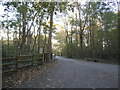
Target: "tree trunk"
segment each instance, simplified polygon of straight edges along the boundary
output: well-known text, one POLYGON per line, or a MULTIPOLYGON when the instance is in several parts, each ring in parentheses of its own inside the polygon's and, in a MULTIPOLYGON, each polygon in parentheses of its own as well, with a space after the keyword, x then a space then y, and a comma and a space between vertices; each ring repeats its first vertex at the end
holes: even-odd
MULTIPOLYGON (((69 50, 68 39, 68 33, 66 36, 66 43, 67 53, 67 57, 69 57, 69 50)), ((67 33, 67 32, 66 31, 66 33, 67 33)))
POLYGON ((46 52, 45 49, 47 45, 46 46, 47 40, 46 33, 43 34, 45 34, 44 45, 44 54, 46 52))
POLYGON ((82 24, 81 17, 80 6, 78 6, 79 18, 80 23, 79 24, 80 30, 79 31, 80 43, 80 52, 79 53, 81 58, 82 58, 83 50, 82 51, 83 40, 83 36, 82 38, 83 34, 82 26, 81 22, 82 24))
MULTIPOLYGON (((26 16, 27 12, 26 10, 23 14, 22 12, 22 17, 23 21, 21 22, 23 22, 22 35, 22 39, 20 47, 20 54, 24 51, 24 47, 26 40, 26 16)), ((23 1, 23 6, 25 6, 27 10, 27 2, 26 1, 25 5, 23 1)))
POLYGON ((43 12, 39 22, 38 35, 38 52, 39 54, 40 46, 40 40, 41 30, 41 26, 44 13, 43 15, 43 12))
POLYGON ((9 29, 8 29, 7 33, 8 41, 7 39, 8 43, 8 55, 7 55, 9 58, 10 54, 9 56, 10 52, 9 48, 10 50, 9 45, 10 45, 9 42, 9 29))
POLYGON ((52 33, 53 29, 52 31, 53 27, 52 29, 53 23, 53 17, 54 7, 54 3, 49 4, 51 5, 50 8, 51 6, 50 17, 50 24, 49 33, 48 44, 47 48, 48 56, 48 61, 51 61, 52 60, 51 56, 52 52, 52 33))
POLYGON ((76 58, 78 55, 78 31, 77 18, 77 12, 76 15, 76 34, 75 32, 76 36, 76 54, 75 52, 76 56, 75 54, 76 58))

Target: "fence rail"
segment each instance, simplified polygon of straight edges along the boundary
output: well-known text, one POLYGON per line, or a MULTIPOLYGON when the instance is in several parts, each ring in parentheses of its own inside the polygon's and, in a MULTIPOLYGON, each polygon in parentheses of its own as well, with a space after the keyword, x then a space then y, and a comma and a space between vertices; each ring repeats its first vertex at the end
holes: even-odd
POLYGON ((30 66, 33 66, 35 64, 39 65, 44 63, 44 54, 35 54, 33 55, 23 55, 15 57, 7 58, 0 58, 1 61, 2 59, 2 72, 4 73, 16 70, 19 68, 30 66))

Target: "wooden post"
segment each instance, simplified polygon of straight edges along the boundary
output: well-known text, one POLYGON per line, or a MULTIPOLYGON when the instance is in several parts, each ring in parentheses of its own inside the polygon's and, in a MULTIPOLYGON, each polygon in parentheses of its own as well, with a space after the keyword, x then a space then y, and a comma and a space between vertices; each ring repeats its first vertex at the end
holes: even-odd
POLYGON ((32 53, 32 67, 34 63, 34 58, 33 60, 34 55, 32 53))
POLYGON ((16 70, 18 67, 18 61, 17 63, 18 59, 18 55, 16 58, 16 70))
POLYGON ((44 63, 44 52, 43 54, 43 65, 44 63))
POLYGON ((41 61, 42 54, 40 52, 40 57, 39 64, 42 64, 42 59, 41 61))
POLYGON ((43 55, 44 51, 44 47, 42 46, 40 46, 39 55, 40 53, 40 63, 43 64, 44 62, 44 53, 43 55))

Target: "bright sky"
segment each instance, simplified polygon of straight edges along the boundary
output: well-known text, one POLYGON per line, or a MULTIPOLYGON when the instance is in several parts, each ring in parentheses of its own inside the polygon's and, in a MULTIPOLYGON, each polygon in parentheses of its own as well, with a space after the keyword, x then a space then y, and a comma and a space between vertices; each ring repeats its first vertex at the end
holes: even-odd
MULTIPOLYGON (((62 13, 58 13, 58 15, 54 16, 54 22, 55 24, 59 24, 60 26, 57 26, 57 30, 60 30, 61 29, 60 26, 64 26, 64 21, 65 19, 68 20, 67 17, 64 17, 62 13)), ((5 7, 4 7, 0 4, 0 8, 2 9, 0 10, 0 20, 4 20, 1 16, 2 15, 5 14, 4 9, 5 7)), ((4 34, 4 32, 1 30, 1 28, 0 28, 0 33, 1 33, 0 36, 3 36, 5 38, 8 35, 4 34)), ((82 3, 81 4, 84 4, 86 1, 89 1, 89 0, 77 0, 82 3), (82 2, 81 1, 82 1, 82 2)), ((8 19, 10 19, 14 17, 13 15, 14 15, 14 13, 9 13, 10 17, 8 19)), ((116 0, 109 0, 109 1, 116 1, 116 0)), ((100 0, 97 0, 97 1, 100 1, 100 0)), ((68 13, 71 14, 71 12, 68 13)), ((70 29, 70 27, 67 28, 70 29)), ((103 0, 101 0, 102 2, 103 0)), ((117 9, 117 7, 115 7, 117 9)), ((2 22, 0 21, 0 22, 2 22)), ((93 1, 93 0, 92 0, 93 1)), ((1 27, 1 26, 0 26, 1 27)), ((1 38, 0 39, 1 39, 1 38)))

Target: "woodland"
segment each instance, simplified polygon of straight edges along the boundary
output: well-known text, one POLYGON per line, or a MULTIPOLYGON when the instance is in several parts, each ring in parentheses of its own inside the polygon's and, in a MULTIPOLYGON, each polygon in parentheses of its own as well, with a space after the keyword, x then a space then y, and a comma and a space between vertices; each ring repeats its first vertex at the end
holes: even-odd
POLYGON ((43 53, 47 53, 48 55, 48 60, 52 60, 51 59, 50 57, 53 52, 54 54, 70 58, 75 58, 91 60, 92 59, 97 59, 109 61, 113 62, 117 62, 118 58, 118 17, 117 2, 109 2, 105 1, 107 2, 85 2, 84 4, 80 2, 1 2, 0 5, 5 8, 1 8, 4 9, 4 13, 0 16, 1 20, 0 21, 1 29, 0 31, 2 35, 1 36, 2 54, 2 58, 15 57, 19 55, 28 55, 40 53, 40 48, 43 47, 43 53), (57 19, 61 20, 61 22, 57 21, 57 19), (57 24, 54 22, 58 22, 57 24))

